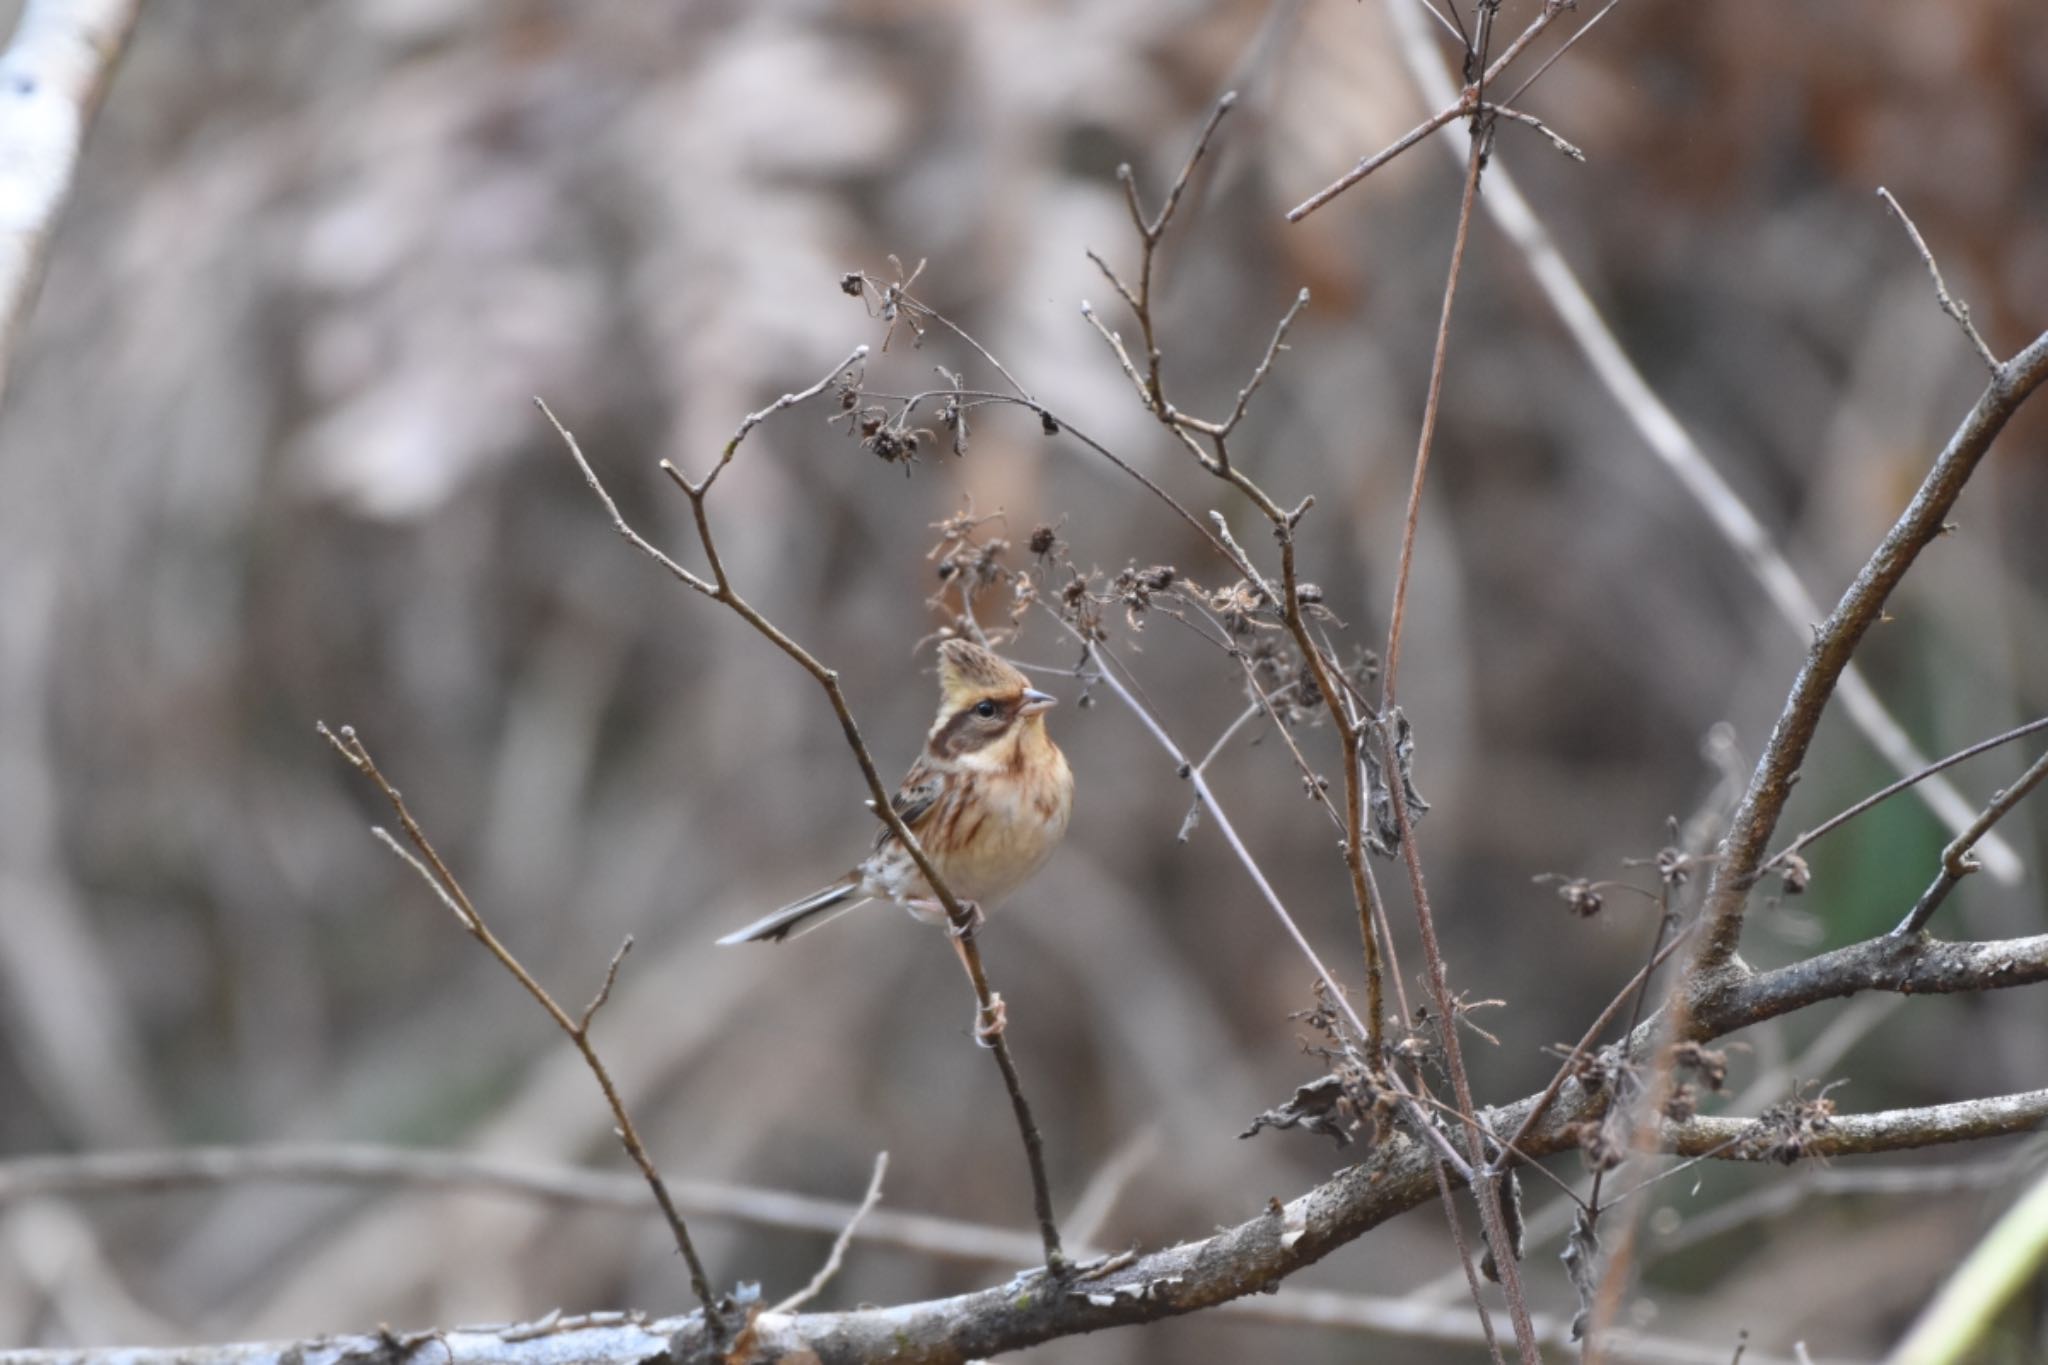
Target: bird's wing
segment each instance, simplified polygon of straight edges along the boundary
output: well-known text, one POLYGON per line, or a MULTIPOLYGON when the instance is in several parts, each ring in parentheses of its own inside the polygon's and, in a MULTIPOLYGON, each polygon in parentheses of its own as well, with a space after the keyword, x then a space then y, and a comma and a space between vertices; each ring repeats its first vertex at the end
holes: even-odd
MULTIPOLYGON (((915 832, 918 825, 933 809, 944 789, 944 776, 921 762, 911 768, 891 801, 892 808, 905 825, 915 832)), ((892 837, 892 831, 885 825, 877 834, 875 843, 878 848, 892 837)))

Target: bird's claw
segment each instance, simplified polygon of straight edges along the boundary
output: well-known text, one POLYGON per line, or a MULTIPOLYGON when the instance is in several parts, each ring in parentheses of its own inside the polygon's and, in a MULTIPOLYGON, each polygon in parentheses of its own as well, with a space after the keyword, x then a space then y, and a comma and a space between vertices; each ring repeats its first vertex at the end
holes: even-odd
POLYGON ((958 901, 962 916, 961 920, 948 922, 949 932, 957 939, 965 939, 973 937, 986 924, 986 915, 977 901, 958 901))
POLYGON ((1000 995, 992 992, 988 1004, 978 1011, 974 1031, 975 1039, 980 1046, 991 1049, 1007 1027, 1007 1005, 1000 995))

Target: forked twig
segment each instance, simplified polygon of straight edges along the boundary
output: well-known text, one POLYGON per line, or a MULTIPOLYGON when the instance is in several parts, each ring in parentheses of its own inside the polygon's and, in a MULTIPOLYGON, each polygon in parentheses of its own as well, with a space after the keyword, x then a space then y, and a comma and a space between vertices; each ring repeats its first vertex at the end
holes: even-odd
POLYGON ((1845 823, 1891 797, 1944 770, 1990 750, 2048 728, 2048 718, 2042 718, 2019 726, 1955 752, 1887 785, 1798 836, 1788 845, 1763 863, 1761 871, 1769 871, 1785 865, 1806 847, 1845 823))
POLYGON ((1084 315, 1112 347, 1148 409, 1187 449, 1201 468, 1241 491, 1270 523, 1280 548, 1281 570, 1277 587, 1233 538, 1221 513, 1212 513, 1213 535, 1234 567, 1275 609, 1299 652, 1338 734, 1345 770, 1344 855, 1364 958, 1366 997, 1361 1036, 1370 1068, 1384 1065, 1384 972, 1379 927, 1384 918, 1366 864, 1365 805, 1361 731, 1346 707, 1342 673, 1309 630, 1296 563, 1296 528, 1313 503, 1312 496, 1286 509, 1232 462, 1228 443, 1284 346, 1287 334, 1310 299, 1302 289, 1277 324, 1267 350, 1242 389, 1232 410, 1222 421, 1206 421, 1177 410, 1165 393, 1151 287, 1154 259, 1184 189, 1235 97, 1227 93, 1216 105, 1189 158, 1155 215, 1146 215, 1133 178, 1125 176, 1127 207, 1141 243, 1137 287, 1129 287, 1097 256, 1096 262, 1134 313, 1147 350, 1147 373, 1141 380, 1119 338, 1084 304, 1084 315))
POLYGON ((1953 839, 1943 851, 1940 870, 1914 907, 1892 932, 1894 938, 1903 938, 1919 932, 1962 878, 1978 870, 1979 864, 1971 851, 1990 829, 2048 776, 2048 753, 2044 753, 2011 785, 1994 796, 1971 826, 1953 839))
MULTIPOLYGON (((716 477, 729 465, 749 431, 768 416, 820 394, 867 354, 862 346, 813 385, 745 418, 704 479, 692 481, 666 460, 659 467, 688 498, 699 539, 713 578, 708 582, 686 570, 639 535, 624 520, 576 440, 545 403, 535 399, 620 532, 629 542, 688 585, 727 607, 810 674, 825 693, 869 789, 871 808, 901 843, 946 911, 962 962, 976 996, 983 1035, 1002 1075, 1025 1152, 1036 1214, 1049 1271, 1062 1275, 1067 1267, 1053 1213, 1049 1181, 1045 1173, 1043 1141, 1000 1023, 1004 1009, 985 972, 970 913, 948 886, 897 811, 848 704, 836 670, 830 669, 750 604, 735 588, 720 557, 707 510, 707 496, 716 477)), ((1006 399, 1030 405, 1029 399, 1006 399)))
MULTIPOLYGON (((1476 115, 1485 118, 1500 111, 1483 100, 1484 88, 1493 82, 1569 7, 1545 2, 1533 20, 1502 55, 1491 63, 1477 81, 1466 87, 1454 102, 1448 103, 1385 148, 1359 161, 1352 169, 1287 212, 1287 222, 1299 222, 1435 132, 1458 119, 1476 115)), ((1483 60, 1486 38, 1483 32, 1465 47, 1468 54, 1478 52, 1483 60)), ((1483 3, 1477 7, 1489 25, 1493 10, 1483 3)))
POLYGON ((1973 322, 1968 305, 1951 294, 1932 252, 1913 220, 1886 187, 1879 187, 1876 192, 1884 201, 1892 213, 1898 217, 1930 275, 1942 310, 1956 322, 1992 374, 1997 374, 2001 364, 1973 322))
POLYGON ((411 846, 409 850, 381 827, 372 829, 379 839, 419 874, 466 931, 479 942, 543 1009, 576 1048, 598 1084, 616 1122, 619 1139, 647 1183, 688 1268, 692 1288, 701 1304, 713 1337, 722 1339, 728 1327, 684 1220, 642 1140, 626 1106, 590 1036, 591 1023, 609 995, 630 940, 615 953, 597 995, 579 1018, 572 1018, 490 928, 407 807, 401 795, 378 766, 353 727, 344 725, 335 731, 322 722, 315 728, 349 764, 369 779, 391 805, 411 846))
POLYGON ((771 1313, 791 1313, 817 1296, 837 1273, 843 1262, 846 1252, 862 1221, 880 1200, 890 1155, 885 1151, 877 1154, 870 1182, 862 1201, 853 1211, 835 1239, 823 1264, 804 1287, 766 1310, 771 1313))

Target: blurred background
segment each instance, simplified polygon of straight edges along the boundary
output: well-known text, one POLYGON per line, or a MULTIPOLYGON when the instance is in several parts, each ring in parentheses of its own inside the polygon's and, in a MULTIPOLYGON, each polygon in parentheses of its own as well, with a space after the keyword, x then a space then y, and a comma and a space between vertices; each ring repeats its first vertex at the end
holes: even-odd
MULTIPOLYGON (((884 333, 837 278, 927 259, 919 287, 1053 408, 1264 552, 1254 513, 1164 439, 1078 312, 1084 298, 1131 335, 1083 250, 1136 262, 1115 167, 1158 196, 1221 91, 1242 93, 1160 262, 1168 385, 1181 408, 1221 416, 1298 287, 1314 297, 1235 450, 1281 502, 1314 493, 1302 554, 1353 644, 1380 647, 1457 194, 1451 160, 1424 145, 1297 227, 1280 215, 1423 114, 1377 3, 570 3, 566 0, 151 0, 94 134, 0 428, 0 1151, 12 1156, 214 1143, 376 1141, 624 1170, 595 1089, 552 1026, 366 830, 386 814, 313 731, 315 719, 357 726, 502 936, 566 1002, 586 1000, 623 935, 639 941, 597 1035, 669 1174, 857 1200, 877 1150, 893 1154, 884 1207, 1025 1228, 1029 1196, 998 1077, 967 1037, 973 1001, 941 939, 883 908, 782 948, 714 949, 717 935, 831 878, 871 834, 860 777, 813 682, 731 616, 679 588, 619 542, 529 399, 549 400, 642 530, 695 566, 687 509, 655 462, 704 469, 741 417, 884 333)), ((1520 101, 1588 152, 1579 166, 1515 125, 1498 145, 1647 377, 1831 603, 1984 382, 1876 186, 1898 193, 2001 355, 2048 320, 2048 55, 2021 0, 1900 6, 1624 5, 1520 101)), ((1417 728, 1423 847, 1455 987, 1505 1002, 1471 1056, 1483 1098, 1524 1094, 1641 960, 1652 924, 1631 896, 1581 922, 1536 874, 1623 875, 1755 758, 1803 645, 1587 371, 1503 237, 1475 226, 1418 553, 1401 693, 1417 728)), ((1241 1220, 1347 1160, 1322 1138, 1237 1132, 1318 1070, 1297 1041, 1310 975, 1208 823, 1176 843, 1189 791, 1131 717, 1107 697, 1051 718, 1079 773, 1077 823, 1061 854, 984 936, 1064 1208, 1116 1159, 1132 1173, 1095 1241, 1157 1245, 1241 1220)), ((57 1345, 247 1338, 689 1303, 659 1220, 485 1195, 267 1186, 0 1206, 0 1342, 57 1345)), ((826 423, 827 403, 760 427, 713 500, 727 566, 750 599, 837 668, 888 777, 915 756, 931 713, 932 525, 971 502, 1015 542, 1052 521, 1082 567, 1169 563, 1210 587, 1225 576, 1187 529, 1120 473, 1022 413, 980 412, 968 456, 929 452, 907 478, 826 423)), ((1891 1339, 2009 1189, 1834 1201, 1693 1239, 1697 1216, 1787 1173, 1714 1168, 1661 1185, 1635 1324, 1713 1344, 1866 1356, 1891 1339)), ((1877 689, 1927 751, 1945 753, 2048 708, 2041 411, 2016 423, 1861 655, 1877 689)), ((1830 1006, 1745 1039, 1731 1088, 1838 1079, 1847 1111, 1963 1098, 2040 1085, 2040 993, 1830 1006)), ((1920 804, 1899 799, 1816 847, 1812 891, 1754 915, 1744 951, 1774 963, 1889 926, 1926 884, 1944 835, 1920 804)), ((1235 822, 1332 965, 1359 961, 1342 866, 1283 749, 1251 726, 1210 769, 1235 822)), ((1446 1348, 1209 1315, 1025 1352, 1042 1361, 1446 1359, 1446 1348)), ((1200 753, 1243 707, 1234 665, 1158 617, 1119 644, 1180 744, 1200 753)), ((1455 1268, 1441 1217, 1421 1209, 1327 1260, 1301 1283, 1402 1296, 1455 1268)), ((997 1282, 1007 1268, 858 1245, 821 1305, 903 1301, 997 1282)), ((698 1218, 713 1274, 787 1293, 811 1275, 830 1238, 698 1218)), ((2040 805, 2005 824, 2029 869, 2017 888, 1971 878, 1941 932, 1995 937, 2042 929, 2040 805)), ((1806 768, 1785 832, 1811 825, 1893 775, 1836 715, 1806 768)), ((906 392, 944 365, 993 387, 991 368, 945 336, 897 333, 868 382, 906 392)), ((2032 756, 2022 744, 1956 770, 1980 801, 2032 756)), ((1071 648, 1041 620, 1013 648, 1022 660, 1070 666, 1071 648)), ((1569 1289, 1542 1247, 1530 1276, 1539 1306, 1570 1311, 1569 1289)), ((1412 968, 1412 917, 1384 871, 1412 968)))

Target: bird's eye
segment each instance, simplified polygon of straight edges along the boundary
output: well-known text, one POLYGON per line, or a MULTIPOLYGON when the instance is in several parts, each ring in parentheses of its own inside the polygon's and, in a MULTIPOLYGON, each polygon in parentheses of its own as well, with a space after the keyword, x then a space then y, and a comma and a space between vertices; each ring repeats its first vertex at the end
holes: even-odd
POLYGON ((977 715, 984 719, 994 718, 997 712, 997 705, 991 700, 985 699, 976 704, 974 710, 977 715))

